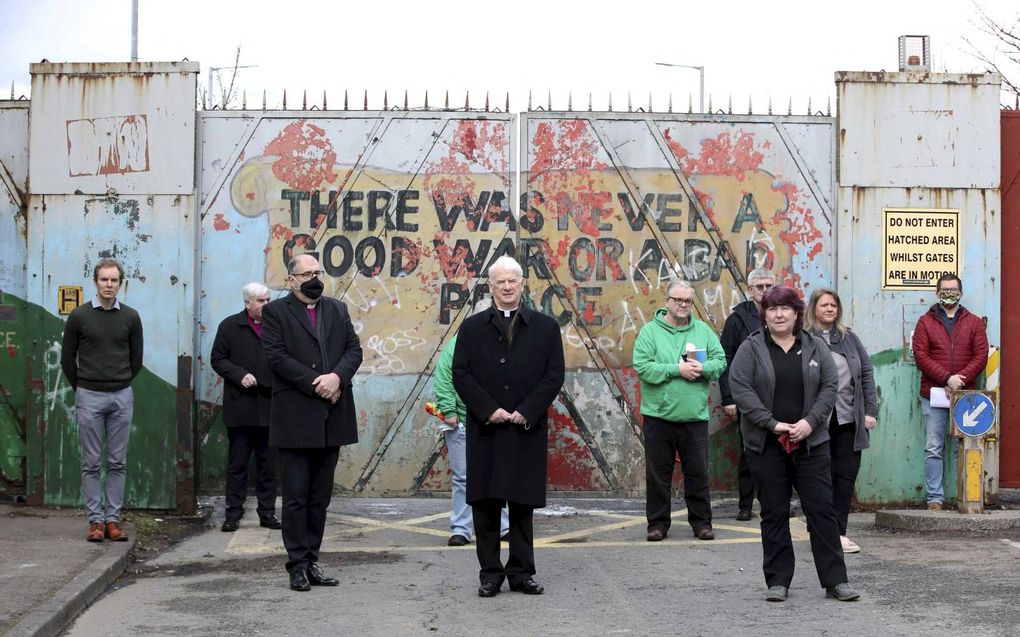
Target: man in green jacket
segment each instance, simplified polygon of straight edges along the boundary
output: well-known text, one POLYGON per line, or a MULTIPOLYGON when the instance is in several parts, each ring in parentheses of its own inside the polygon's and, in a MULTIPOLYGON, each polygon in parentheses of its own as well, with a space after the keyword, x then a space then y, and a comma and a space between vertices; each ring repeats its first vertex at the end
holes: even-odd
MULTIPOLYGON (((436 397, 436 405, 443 416, 442 430, 447 447, 447 457, 451 472, 451 492, 452 504, 450 522, 451 535, 448 541, 448 546, 463 546, 471 541, 473 530, 472 512, 466 501, 467 470, 465 425, 467 421, 467 408, 453 386, 452 373, 452 364, 457 338, 455 333, 442 350, 433 375, 433 386, 436 397)), ((501 512, 500 536, 507 541, 509 532, 508 509, 504 506, 501 512)), ((482 297, 474 305, 471 315, 491 308, 491 299, 482 297)))
POLYGON ((705 323, 691 316, 695 291, 687 280, 676 280, 668 287, 665 307, 658 310, 653 321, 643 326, 635 342, 633 354, 633 366, 641 382, 641 412, 643 417, 646 473, 646 495, 647 541, 661 541, 666 537, 671 523, 671 489, 675 458, 679 453, 683 474, 688 520, 696 537, 702 540, 714 540, 708 473, 708 405, 709 383, 718 379, 726 366, 725 353, 714 330, 705 323))

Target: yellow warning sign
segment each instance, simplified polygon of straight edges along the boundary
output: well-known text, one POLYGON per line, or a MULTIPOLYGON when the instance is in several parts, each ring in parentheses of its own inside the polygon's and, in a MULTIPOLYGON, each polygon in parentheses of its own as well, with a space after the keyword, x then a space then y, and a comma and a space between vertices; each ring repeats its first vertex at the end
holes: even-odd
POLYGON ((935 288, 937 280, 945 273, 957 273, 961 270, 960 253, 960 230, 959 209, 885 208, 884 212, 883 289, 927 290, 935 288))

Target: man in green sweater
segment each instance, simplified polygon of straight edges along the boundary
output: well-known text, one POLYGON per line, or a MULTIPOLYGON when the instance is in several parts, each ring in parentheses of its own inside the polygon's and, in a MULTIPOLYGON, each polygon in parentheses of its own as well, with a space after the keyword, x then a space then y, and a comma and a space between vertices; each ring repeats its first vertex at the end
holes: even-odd
POLYGON ((116 299, 125 274, 122 267, 115 259, 102 259, 94 268, 94 282, 98 291, 95 300, 77 307, 69 316, 64 330, 61 357, 62 370, 75 392, 75 403, 81 458, 81 486, 89 523, 86 539, 91 542, 102 542, 104 537, 113 541, 127 541, 127 536, 120 527, 125 483, 126 456, 133 411, 132 381, 142 368, 143 352, 143 333, 139 313, 116 299), (101 456, 105 441, 106 451, 106 482, 104 490, 101 480, 101 456))
POLYGON ((687 280, 676 280, 668 287, 665 307, 658 310, 653 321, 643 326, 634 344, 633 365, 640 380, 646 472, 647 541, 661 541, 667 536, 671 521, 671 489, 675 458, 679 454, 684 477, 685 501, 688 511, 688 520, 696 537, 702 540, 714 540, 708 473, 708 405, 709 383, 718 379, 726 365, 725 354, 713 329, 703 322, 691 316, 695 292, 687 280))

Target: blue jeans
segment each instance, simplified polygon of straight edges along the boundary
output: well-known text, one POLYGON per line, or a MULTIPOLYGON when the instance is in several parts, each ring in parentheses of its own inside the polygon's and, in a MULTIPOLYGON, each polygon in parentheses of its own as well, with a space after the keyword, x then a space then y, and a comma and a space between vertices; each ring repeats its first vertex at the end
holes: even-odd
POLYGON ((77 387, 75 395, 76 416, 81 456, 81 488, 89 523, 120 522, 123 503, 126 478, 126 458, 133 413, 133 391, 131 387, 112 392, 95 391, 77 387), (101 477, 101 469, 104 447, 106 464, 105 489, 101 477))
MULTIPOLYGON (((920 397, 921 409, 925 430, 925 488, 928 502, 942 503, 944 499, 943 482, 943 454, 949 427, 949 409, 945 408, 931 407, 929 399, 920 397)), ((951 450, 949 459, 953 459, 951 450)))
MULTIPOLYGON (((452 507, 450 519, 451 535, 461 535, 470 540, 473 532, 473 524, 472 511, 466 502, 466 483, 467 479, 466 460, 466 435, 463 425, 444 431, 448 454, 448 461, 451 469, 452 499, 452 507)), ((504 506, 501 511, 500 526, 500 535, 506 535, 509 531, 508 509, 504 506)))

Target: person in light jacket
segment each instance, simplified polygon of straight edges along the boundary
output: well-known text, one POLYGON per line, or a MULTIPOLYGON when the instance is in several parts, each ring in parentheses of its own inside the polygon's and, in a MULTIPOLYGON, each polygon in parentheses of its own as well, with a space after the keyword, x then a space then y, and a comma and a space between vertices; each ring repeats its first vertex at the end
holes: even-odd
POLYGON ((861 596, 847 584, 847 575, 832 498, 828 422, 836 397, 839 376, 826 343, 803 330, 804 305, 795 289, 778 285, 767 292, 762 301, 763 328, 751 334, 741 345, 730 368, 730 388, 741 416, 741 427, 747 460, 756 484, 761 510, 763 569, 767 587, 766 601, 785 602, 794 573, 795 559, 789 524, 789 511, 792 488, 797 488, 810 531, 810 542, 818 579, 827 596, 850 602, 861 596))
POLYGON ((842 323, 842 303, 836 291, 828 288, 818 288, 811 294, 805 318, 806 329, 827 343, 837 368, 839 379, 835 406, 829 424, 833 500, 840 532, 840 541, 844 553, 858 553, 861 547, 847 537, 847 523, 856 479, 860 468, 862 451, 870 446, 870 432, 877 424, 878 407, 876 386, 870 358, 859 337, 842 323))

